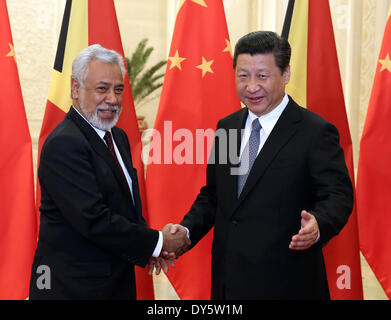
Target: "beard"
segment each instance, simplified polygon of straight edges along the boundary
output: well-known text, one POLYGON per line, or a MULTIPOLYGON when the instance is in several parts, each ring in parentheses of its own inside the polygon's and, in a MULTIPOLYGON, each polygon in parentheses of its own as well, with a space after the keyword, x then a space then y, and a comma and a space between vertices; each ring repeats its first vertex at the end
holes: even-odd
POLYGON ((81 99, 80 103, 80 107, 86 118, 94 127, 104 131, 108 131, 115 126, 118 120, 122 110, 122 107, 118 105, 103 105, 101 104, 96 107, 95 110, 91 111, 86 110, 84 106, 84 99, 81 99), (98 112, 100 111, 110 111, 114 113, 114 117, 111 119, 103 119, 99 117, 98 112))

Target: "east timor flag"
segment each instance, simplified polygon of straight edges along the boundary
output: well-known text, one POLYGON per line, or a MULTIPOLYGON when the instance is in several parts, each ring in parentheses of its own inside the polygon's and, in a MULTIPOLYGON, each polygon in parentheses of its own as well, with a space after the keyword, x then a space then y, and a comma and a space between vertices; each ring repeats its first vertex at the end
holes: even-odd
MULTIPOLYGON (((282 36, 288 39, 292 47, 291 70, 291 78, 286 90, 296 102, 323 117, 336 126, 340 134, 340 143, 345 153, 345 160, 354 186, 354 171, 351 139, 346 112, 337 54, 332 22, 328 0, 290 0, 288 6, 283 29, 282 36)), ((323 250, 330 292, 332 299, 363 299, 356 210, 355 206, 347 224, 337 237, 331 240, 323 250)))
POLYGON ((390 127, 389 122, 391 118, 391 40, 391 6, 388 15, 381 49, 377 63, 375 76, 364 127, 361 139, 357 179, 357 207, 360 241, 360 248, 388 297, 391 298, 391 252, 389 246, 391 242, 391 219, 390 215, 391 207, 391 172, 390 168, 391 150, 390 127))
MULTIPOLYGON (((107 48, 112 49, 123 55, 123 49, 113 0, 67 0, 66 3, 54 66, 52 74, 52 78, 44 117, 39 140, 39 154, 45 140, 50 132, 63 120, 71 105, 70 90, 72 63, 80 51, 90 45, 98 43, 107 48)), ((144 189, 144 169, 140 154, 142 149, 141 136, 138 128, 137 121, 130 85, 126 74, 122 111, 117 125, 127 132, 131 147, 133 165, 137 169, 140 189, 140 194, 143 207, 143 216, 148 222, 144 189)), ((138 299, 154 299, 152 278, 147 275, 147 271, 136 267, 137 293, 138 299)), ((36 203, 37 213, 40 205, 40 189, 37 183, 37 199, 36 203)))

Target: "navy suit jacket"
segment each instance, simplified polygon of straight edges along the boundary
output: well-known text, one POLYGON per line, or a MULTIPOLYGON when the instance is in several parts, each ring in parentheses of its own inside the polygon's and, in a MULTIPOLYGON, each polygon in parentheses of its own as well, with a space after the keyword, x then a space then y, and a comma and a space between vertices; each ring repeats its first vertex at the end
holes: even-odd
POLYGON ((212 248, 212 273, 211 294, 213 299, 329 299, 327 280, 322 251, 322 247, 344 227, 352 210, 353 202, 353 190, 344 159, 344 153, 339 144, 339 134, 334 126, 319 116, 299 106, 291 98, 257 157, 254 163, 240 197, 237 197, 237 175, 231 174, 237 164, 221 156, 223 151, 227 154, 239 154, 241 135, 248 113, 246 107, 219 121, 218 129, 227 131, 228 141, 234 137, 229 131, 237 133, 236 140, 228 143, 229 150, 221 146, 220 140, 216 137, 214 146, 215 164, 209 163, 207 167, 207 183, 201 190, 188 214, 184 218, 181 224, 189 228, 193 247, 214 226, 214 234, 212 248), (302 251, 289 250, 290 239, 301 229, 301 210, 306 210, 315 215, 320 229, 320 240, 309 249, 302 251))

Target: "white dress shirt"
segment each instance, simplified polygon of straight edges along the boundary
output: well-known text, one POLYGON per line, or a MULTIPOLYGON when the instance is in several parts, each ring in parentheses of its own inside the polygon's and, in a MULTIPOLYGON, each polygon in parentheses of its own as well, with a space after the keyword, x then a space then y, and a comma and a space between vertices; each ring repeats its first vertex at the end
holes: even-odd
POLYGON ((262 128, 259 133, 260 135, 260 142, 257 155, 259 153, 278 120, 288 103, 289 99, 286 93, 284 97, 280 104, 274 109, 268 113, 263 115, 259 117, 249 110, 248 111, 249 113, 245 124, 243 137, 242 139, 240 151, 240 157, 242 157, 242 154, 251 134, 252 125, 252 121, 257 118, 261 124, 262 128))

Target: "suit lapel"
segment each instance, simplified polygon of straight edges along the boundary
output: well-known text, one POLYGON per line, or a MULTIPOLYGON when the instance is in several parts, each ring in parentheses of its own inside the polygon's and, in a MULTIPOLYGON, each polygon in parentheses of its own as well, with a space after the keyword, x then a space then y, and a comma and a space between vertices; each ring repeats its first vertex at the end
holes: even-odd
POLYGON ((121 139, 121 135, 117 127, 113 127, 112 130, 113 138, 115 141, 123 161, 132 181, 132 187, 134 203, 137 210, 137 213, 140 219, 142 211, 140 199, 138 179, 137 172, 135 168, 133 167, 131 155, 128 148, 129 148, 128 142, 121 139))
MULTIPOLYGON (((227 131, 226 133, 229 141, 234 138, 237 142, 229 143, 227 148, 234 148, 234 150, 228 149, 227 155, 228 157, 228 165, 227 167, 228 173, 223 175, 223 179, 227 179, 223 183, 226 189, 226 194, 234 196, 230 197, 227 197, 227 207, 232 208, 236 206, 237 200, 237 176, 235 173, 239 167, 239 157, 241 145, 242 135, 242 130, 244 128, 248 114, 247 108, 243 108, 229 121, 225 127, 227 131)), ((220 161, 217 158, 216 161, 220 161)))
MULTIPOLYGON (((83 133, 96 153, 102 157, 107 164, 111 169, 118 182, 121 186, 121 188, 128 197, 132 197, 131 196, 127 183, 124 179, 119 168, 114 159, 113 156, 103 141, 98 135, 88 122, 85 120, 71 107, 67 115, 80 129, 83 133)), ((122 159, 126 158, 121 153, 122 159)), ((117 148, 119 148, 118 144, 116 139, 117 148)), ((133 204, 133 201, 130 202, 133 204)))
MULTIPOLYGON (((293 136, 296 132, 301 118, 298 107, 290 98, 290 101, 280 117, 265 143, 262 149, 258 155, 254 163, 242 192, 232 213, 236 210, 236 209, 244 200, 260 178, 261 178, 273 160, 283 147, 293 136)), ((237 175, 236 178, 236 186, 237 184, 237 175)))

